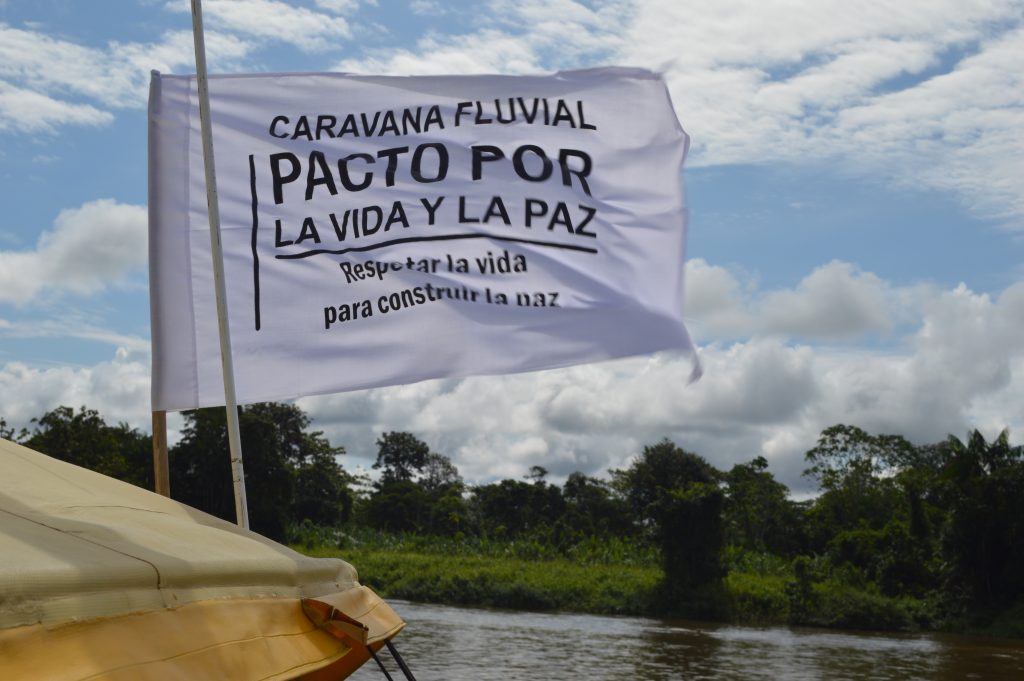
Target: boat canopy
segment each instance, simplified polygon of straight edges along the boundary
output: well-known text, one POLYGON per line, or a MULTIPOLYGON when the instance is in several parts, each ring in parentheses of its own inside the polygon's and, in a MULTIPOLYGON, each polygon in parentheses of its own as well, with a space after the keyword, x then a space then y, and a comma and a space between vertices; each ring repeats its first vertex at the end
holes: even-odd
POLYGON ((45 455, 0 438, 0 679, 71 681, 197 681, 209 679, 241 681, 328 680, 345 678, 405 626, 397 614, 368 588, 360 584, 354 567, 339 559, 310 558, 252 532, 162 496, 45 455))

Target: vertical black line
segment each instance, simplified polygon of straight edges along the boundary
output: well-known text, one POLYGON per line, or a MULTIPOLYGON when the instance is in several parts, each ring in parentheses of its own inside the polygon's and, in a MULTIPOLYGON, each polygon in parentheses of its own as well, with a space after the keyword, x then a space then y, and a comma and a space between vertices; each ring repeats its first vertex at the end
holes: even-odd
POLYGON ((386 639, 385 644, 391 654, 408 681, 416 681, 416 680, 411 671, 406 664, 391 641, 390 639, 386 639))
POLYGON ((388 681, 394 681, 392 677, 386 668, 381 660, 370 646, 366 646, 369 653, 376 662, 380 670, 384 675, 388 681))
POLYGON ((257 247, 258 211, 258 201, 256 189, 256 179, 254 155, 249 155, 250 177, 250 185, 252 201, 252 217, 251 248, 253 259, 254 303, 254 310, 255 330, 261 330, 259 261, 257 247))

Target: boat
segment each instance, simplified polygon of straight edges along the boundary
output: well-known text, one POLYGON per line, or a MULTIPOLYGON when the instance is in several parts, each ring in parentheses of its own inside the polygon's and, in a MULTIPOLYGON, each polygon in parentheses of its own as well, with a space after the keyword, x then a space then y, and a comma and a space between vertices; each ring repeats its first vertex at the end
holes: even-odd
POLYGON ((360 581, 354 567, 343 560, 307 557, 269 539, 171 499, 48 456, 0 438, 0 679, 7 681, 224 681, 333 681, 346 678, 372 657, 390 677, 377 655, 406 625, 393 609, 360 581))

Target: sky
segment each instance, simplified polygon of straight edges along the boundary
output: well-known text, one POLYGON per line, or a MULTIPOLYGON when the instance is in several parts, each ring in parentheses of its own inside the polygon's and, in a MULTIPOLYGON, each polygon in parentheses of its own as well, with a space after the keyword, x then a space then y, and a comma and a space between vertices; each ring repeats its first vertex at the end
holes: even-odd
MULTIPOLYGON (((574 470, 598 476, 627 465, 645 446, 667 438, 723 469, 764 455, 776 477, 799 495, 811 492, 803 457, 825 427, 842 422, 928 444, 978 428, 990 439, 1006 427, 1017 444, 1024 430, 1024 0, 871 0, 571 1, 207 0, 203 2, 210 73, 328 71, 374 74, 536 74, 606 65, 639 66, 664 73, 681 124, 692 139, 684 177, 690 206, 685 315, 705 370, 702 380, 689 385, 690 358, 672 352, 520 375, 436 381, 298 400, 317 428, 349 453, 341 461, 350 470, 370 466, 381 432, 411 431, 453 462, 471 484, 524 476, 538 464, 558 483, 574 470)), ((186 75, 195 71, 188 0, 0 0, 0 417, 18 428, 59 405, 93 407, 108 421, 150 430, 150 353, 147 233, 147 102, 150 70, 186 75)), ((172 442, 182 420, 170 415, 172 442)))

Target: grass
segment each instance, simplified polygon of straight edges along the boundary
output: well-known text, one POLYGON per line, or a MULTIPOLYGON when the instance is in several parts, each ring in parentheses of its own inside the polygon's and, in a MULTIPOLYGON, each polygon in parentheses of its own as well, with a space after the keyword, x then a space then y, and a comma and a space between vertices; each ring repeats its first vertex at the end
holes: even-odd
POLYGON ((731 571, 725 577, 724 586, 727 602, 728 620, 737 623, 762 625, 787 623, 790 619, 790 604, 786 589, 787 581, 784 577, 731 571))
POLYGON ((805 570, 803 581, 797 579, 793 564, 772 555, 730 550, 724 556, 728 571, 722 582, 670 599, 664 587, 664 575, 655 555, 631 544, 594 541, 561 550, 539 542, 407 536, 364 532, 354 535, 335 531, 329 536, 305 536, 293 547, 311 556, 341 558, 357 567, 361 581, 383 597, 433 603, 540 611, 562 611, 615 615, 663 616, 670 615, 758 625, 805 624, 841 628, 895 630, 929 628, 932 622, 920 600, 887 597, 869 586, 854 585, 815 569, 805 570))
POLYGON ((329 547, 318 547, 305 552, 314 556, 343 558, 357 567, 361 581, 384 597, 445 604, 493 607, 539 611, 552 610, 607 614, 644 614, 649 612, 653 595, 662 576, 661 569, 649 566, 585 565, 566 559, 532 560, 475 555, 455 555, 360 548, 343 550, 329 547))

